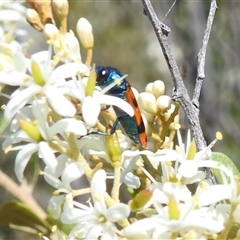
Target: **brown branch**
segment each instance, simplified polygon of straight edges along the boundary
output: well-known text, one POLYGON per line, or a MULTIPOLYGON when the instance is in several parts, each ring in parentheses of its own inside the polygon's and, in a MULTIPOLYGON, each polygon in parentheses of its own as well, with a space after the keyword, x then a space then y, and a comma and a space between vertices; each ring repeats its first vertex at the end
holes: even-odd
MULTIPOLYGON (((175 88, 172 97, 173 100, 179 102, 185 113, 189 122, 198 150, 200 150, 206 147, 206 142, 203 135, 199 120, 198 112, 196 108, 193 104, 189 96, 181 75, 175 59, 169 42, 168 35, 170 33, 170 29, 159 20, 151 4, 150 0, 142 0, 144 8, 144 12, 148 17, 152 25, 157 37, 163 52, 166 61, 173 80, 174 86, 175 88)), ((204 169, 206 176, 212 183, 216 184, 216 180, 210 169, 204 169)))
POLYGON ((205 31, 204 30, 204 34, 201 48, 198 54, 197 58, 198 60, 197 75, 195 87, 192 101, 194 105, 198 110, 199 107, 199 99, 202 86, 204 78, 205 78, 205 71, 204 73, 205 64, 206 52, 209 39, 213 22, 215 14, 217 7, 216 0, 211 0, 210 10, 209 13, 205 31))

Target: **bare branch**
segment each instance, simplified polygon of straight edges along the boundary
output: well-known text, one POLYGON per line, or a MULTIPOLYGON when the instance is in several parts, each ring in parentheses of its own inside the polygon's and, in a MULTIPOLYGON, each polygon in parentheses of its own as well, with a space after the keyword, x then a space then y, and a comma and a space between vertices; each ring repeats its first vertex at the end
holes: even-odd
MULTIPOLYGON (((198 149, 200 150, 206 147, 206 142, 203 136, 203 133, 200 124, 199 119, 198 112, 196 108, 191 101, 184 83, 178 67, 175 59, 172 52, 168 37, 168 35, 170 32, 170 28, 163 24, 158 18, 151 4, 150 0, 142 0, 144 8, 144 12, 148 17, 152 25, 157 37, 163 52, 166 61, 174 83, 175 89, 172 96, 172 99, 179 102, 185 113, 190 124, 191 129, 198 149)), ((214 184, 216 184, 216 180, 210 169, 204 169, 207 178, 214 184)))
POLYGON ((205 71, 204 73, 205 64, 206 52, 209 39, 212 26, 215 14, 217 7, 216 0, 212 0, 211 2, 210 9, 206 26, 206 30, 205 28, 202 44, 202 45, 197 57, 198 60, 197 75, 195 87, 192 101, 194 105, 198 108, 199 108, 199 101, 200 93, 202 86, 203 81, 205 77, 205 71))

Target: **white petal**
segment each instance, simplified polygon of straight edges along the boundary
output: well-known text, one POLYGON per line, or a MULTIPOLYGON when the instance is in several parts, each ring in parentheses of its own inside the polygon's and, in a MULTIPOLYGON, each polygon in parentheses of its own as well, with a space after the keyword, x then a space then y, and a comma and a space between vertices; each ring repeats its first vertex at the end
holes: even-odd
POLYGON ((32 139, 23 131, 21 130, 17 132, 12 134, 7 138, 6 139, 2 144, 2 149, 4 150, 10 145, 18 143, 24 141, 28 142, 32 142, 32 139))
POLYGON ((115 228, 111 227, 113 226, 109 226, 110 224, 112 225, 114 224, 110 223, 106 225, 105 223, 105 225, 101 236, 101 240, 116 240, 118 239, 116 233, 115 228))
POLYGON ((24 83, 23 79, 25 79, 29 78, 29 76, 23 73, 19 72, 9 72, 7 73, 3 71, 1 72, 0 73, 0 83, 6 84, 8 85, 15 86, 24 85, 24 83))
POLYGON ((82 102, 85 96, 85 87, 82 81, 81 80, 73 79, 75 80, 70 80, 66 82, 65 86, 66 86, 67 91, 64 89, 63 91, 61 87, 60 90, 65 92, 65 94, 67 94, 78 99, 82 102))
POLYGON ((71 161, 69 157, 63 154, 62 154, 58 156, 57 159, 58 164, 57 164, 56 168, 50 168, 47 166, 45 167, 45 171, 55 177, 58 178, 60 177, 63 171, 67 165, 67 164, 71 163, 71 161))
POLYGON ((118 107, 124 111, 129 115, 132 116, 134 115, 134 111, 131 105, 129 104, 125 101, 117 97, 115 97, 107 95, 99 95, 97 98, 98 102, 102 105, 113 105, 118 107))
POLYGON ((106 209, 105 201, 104 199, 104 195, 106 191, 106 181, 105 183, 106 177, 106 173, 105 171, 101 169, 102 170, 98 170, 94 175, 91 182, 91 190, 92 198, 94 202, 94 208, 95 208, 97 212, 102 212, 103 214, 106 209))
POLYGON ((87 226, 88 230, 89 230, 86 235, 85 238, 86 239, 98 239, 98 238, 103 230, 103 227, 100 225, 93 224, 95 225, 91 225, 93 226, 89 228, 89 226, 87 226))
POLYGON ((19 22, 23 20, 23 16, 18 12, 14 10, 10 9, 1 9, 0 12, 0 20, 3 22, 11 22, 11 21, 15 22, 19 22))
POLYGON ((48 60, 49 52, 47 51, 40 51, 42 52, 38 52, 34 54, 31 56, 31 60, 33 60, 37 62, 38 63, 43 63, 48 60))
MULTIPOLYGON (((196 228, 200 230, 200 229, 207 230, 211 232, 217 233, 222 231, 224 226, 223 227, 223 223, 219 221, 220 222, 210 219, 210 217, 195 216, 197 215, 195 214, 191 214, 194 216, 191 216, 185 220, 184 220, 180 223, 180 227, 184 228, 187 227, 191 227, 196 228)), ((174 226, 174 229, 176 229, 176 226, 174 226)))
POLYGON ((178 173, 187 178, 189 178, 196 174, 198 169, 198 168, 195 162, 190 160, 185 160, 187 161, 184 161, 178 169, 178 173))
POLYGON ((13 57, 13 61, 14 67, 17 71, 24 73, 25 73, 27 69, 26 67, 26 63, 25 58, 22 52, 18 51, 13 57))
POLYGON ((163 192, 168 194, 168 196, 173 195, 174 195, 177 201, 181 201, 186 202, 191 200, 191 193, 188 188, 184 185, 180 185, 176 183, 166 182, 163 186, 163 192))
POLYGON ((61 211, 61 203, 62 203, 64 199, 64 195, 59 195, 61 196, 54 196, 50 199, 49 204, 49 205, 52 209, 53 211, 53 215, 56 219, 59 218, 61 211))
POLYGON ((130 209, 128 205, 121 203, 117 204, 116 204, 108 208, 106 215, 107 219, 111 220, 116 221, 124 219, 128 217, 130 213, 130 209))
POLYGON ((141 184, 139 178, 136 176, 131 172, 130 172, 125 175, 123 180, 124 184, 131 188, 136 189, 138 189, 139 188, 141 184))
POLYGON ((10 120, 21 108, 25 106, 25 105, 29 100, 31 98, 36 95, 39 91, 40 89, 38 86, 34 85, 33 85, 25 89, 20 92, 13 98, 9 101, 4 112, 4 117, 8 120, 10 120))
POLYGON ((153 219, 149 218, 144 218, 146 219, 139 220, 127 226, 124 230, 124 235, 127 236, 127 239, 151 239, 147 232, 152 230, 153 229, 157 229, 159 226, 153 219))
MULTIPOLYGON (((64 34, 64 36, 66 40, 67 46, 66 46, 68 50, 67 49, 68 55, 66 61, 69 62, 75 62, 73 63, 81 62, 80 47, 78 39, 72 34, 68 32, 64 34)), ((87 66, 86 67, 87 69, 87 66)))
POLYGON ((34 100, 32 104, 32 110, 34 117, 38 120, 46 122, 49 111, 49 108, 46 102, 42 100, 34 100))
POLYGON ((213 185, 208 188, 203 190, 198 197, 199 199, 199 206, 205 206, 209 205, 213 203, 216 203, 224 199, 229 199, 231 196, 231 187, 226 185, 213 185))
POLYGON ((87 124, 91 127, 94 127, 96 124, 98 120, 98 116, 100 112, 101 108, 99 104, 96 100, 96 99, 89 96, 84 98, 82 106, 82 110, 83 118, 86 123, 87 124))
POLYGON ((110 163, 111 163, 111 160, 107 153, 104 151, 97 151, 89 149, 88 153, 91 155, 95 155, 105 160, 110 163))
POLYGON ((52 108, 60 115, 66 117, 73 117, 75 114, 76 113, 76 109, 72 103, 64 96, 57 91, 57 89, 48 87, 45 92, 45 93, 52 108))
POLYGON ((22 181, 23 176, 23 172, 29 160, 33 153, 37 151, 38 147, 38 144, 30 143, 31 144, 27 144, 22 150, 21 149, 17 155, 15 162, 14 170, 17 177, 19 181, 22 181))
POLYGON ((57 134, 55 133, 64 133, 62 132, 72 133, 79 136, 83 136, 87 134, 87 131, 85 127, 81 121, 73 118, 72 119, 68 118, 70 119, 63 119, 59 121, 52 126, 50 128, 50 136, 53 136, 57 134))
POLYGON ((84 174, 84 170, 82 164, 79 162, 74 162, 70 164, 64 169, 64 170, 61 176, 62 182, 65 184, 69 184, 73 181, 79 178, 84 174))
POLYGON ((201 171, 197 171, 195 175, 191 177, 186 179, 185 182, 186 186, 188 184, 192 184, 198 182, 199 182, 206 178, 206 174, 205 173, 201 171))
POLYGON ((49 113, 49 107, 45 101, 41 100, 34 100, 32 104, 32 110, 33 114, 36 119, 38 123, 37 127, 42 137, 46 140, 50 140, 51 139, 49 136, 49 127, 47 119, 47 117, 49 113))
POLYGON ((56 79, 61 78, 67 78, 72 77, 78 75, 80 74, 78 73, 85 73, 89 71, 89 66, 88 68, 85 64, 74 62, 70 63, 67 63, 60 66, 55 69, 52 74, 52 78, 56 79))
POLYGON ((42 158, 46 165, 50 167, 51 168, 55 168, 57 165, 57 161, 55 156, 53 152, 49 146, 47 142, 42 141, 42 142, 39 143, 39 154, 42 158))
POLYGON ((52 186, 57 189, 60 187, 62 187, 62 183, 58 178, 51 174, 53 168, 51 168, 48 166, 46 166, 44 170, 44 178, 48 184, 52 186))
POLYGON ((91 191, 93 194, 93 195, 97 194, 95 195, 103 196, 105 194, 106 190, 106 182, 105 184, 106 177, 106 173, 105 171, 101 169, 102 170, 98 170, 94 175, 91 182, 91 191))
POLYGON ((87 211, 75 208, 71 209, 68 209, 66 212, 65 209, 61 215, 61 221, 64 223, 70 224, 74 223, 77 223, 81 221, 81 219, 88 216, 91 217, 93 216, 91 212, 87 212, 87 211))
POLYGON ((32 106, 28 105, 28 106, 23 107, 15 116, 12 120, 11 122, 10 129, 11 132, 15 132, 19 129, 19 125, 18 123, 19 119, 22 119, 22 116, 27 116, 31 115, 31 112, 32 106))

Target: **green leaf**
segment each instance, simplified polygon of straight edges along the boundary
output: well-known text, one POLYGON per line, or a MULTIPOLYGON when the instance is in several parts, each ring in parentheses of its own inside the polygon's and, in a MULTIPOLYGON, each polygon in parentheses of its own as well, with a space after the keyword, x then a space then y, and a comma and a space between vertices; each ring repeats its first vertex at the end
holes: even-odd
POLYGON ((52 232, 52 228, 53 226, 49 224, 46 220, 42 219, 41 219, 30 209, 24 203, 17 201, 13 200, 5 203, 0 207, 0 225, 9 227, 37 234, 40 233, 44 233, 42 234, 48 235, 52 232))
MULTIPOLYGON (((220 163, 225 166, 230 170, 231 170, 234 176, 240 176, 240 174, 237 168, 233 162, 229 157, 222 153, 218 152, 213 152, 210 158, 212 160, 214 160, 220 163)), ((223 183, 223 181, 222 177, 220 173, 220 170, 217 169, 213 169, 213 172, 219 182, 219 183, 223 183)), ((229 179, 226 175, 226 179, 228 180, 229 183, 229 179)))

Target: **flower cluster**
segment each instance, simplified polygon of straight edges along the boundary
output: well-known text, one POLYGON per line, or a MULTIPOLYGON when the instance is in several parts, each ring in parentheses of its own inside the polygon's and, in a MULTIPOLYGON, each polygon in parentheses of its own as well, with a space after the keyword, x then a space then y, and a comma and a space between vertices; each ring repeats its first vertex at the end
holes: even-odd
MULTIPOLYGON (((136 98, 141 111, 148 139, 147 149, 138 146, 121 130, 109 131, 116 118, 116 114, 110 106, 115 106, 131 117, 135 114, 132 105, 117 96, 111 96, 107 94, 111 88, 116 87, 124 78, 120 78, 105 88, 97 88, 95 66, 91 64, 94 41, 91 23, 84 18, 80 18, 76 26, 78 39, 72 31, 67 31, 68 2, 53 0, 52 5, 48 2, 30 1, 30 9, 21 8, 21 13, 25 14, 28 22, 36 29, 42 32, 48 46, 47 50, 26 57, 20 43, 16 42, 8 29, 0 28, 0 80, 2 96, 9 98, 4 110, 4 127, 9 126, 10 133, 1 146, 5 152, 17 151, 14 171, 19 181, 25 181, 25 170, 34 153, 44 162, 44 169, 41 173, 48 184, 56 189, 49 203, 54 218, 71 227, 68 234, 61 225, 58 230, 62 239, 215 239, 225 239, 234 224, 240 224, 240 215, 239 178, 235 178, 231 170, 214 160, 210 160, 212 147, 221 136, 218 132, 216 139, 207 147, 198 152, 195 144, 188 133, 187 144, 183 143, 180 132, 179 115, 179 105, 173 102, 169 96, 165 95, 165 86, 163 81, 157 80, 146 85, 146 92, 140 93, 133 89, 136 98), (222 182, 214 186, 207 181, 204 168, 214 169, 220 173, 222 182), (16 90, 10 95, 4 93, 4 86, 14 86, 16 90), (59 28, 55 24, 52 12, 53 9, 60 23, 59 28), (81 59, 80 44, 86 52, 86 60, 81 59), (100 114, 106 119, 107 127, 98 119, 100 114), (175 135, 178 140, 178 146, 173 142, 175 135)), ((7 6, 16 9, 16 2, 7 6)), ((51 233, 42 232, 42 234, 51 238, 51 233)))

